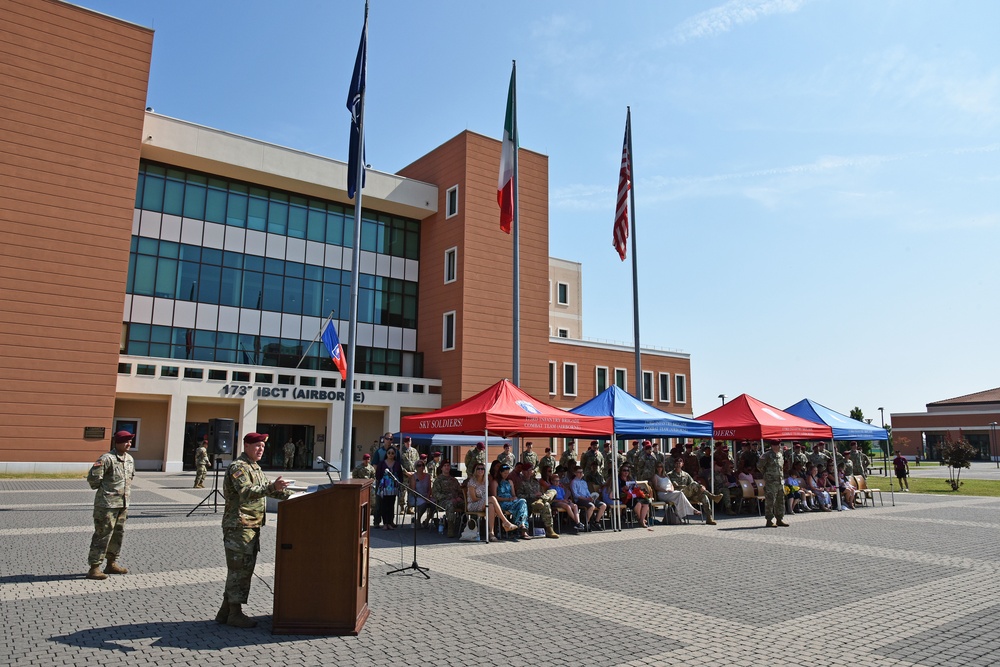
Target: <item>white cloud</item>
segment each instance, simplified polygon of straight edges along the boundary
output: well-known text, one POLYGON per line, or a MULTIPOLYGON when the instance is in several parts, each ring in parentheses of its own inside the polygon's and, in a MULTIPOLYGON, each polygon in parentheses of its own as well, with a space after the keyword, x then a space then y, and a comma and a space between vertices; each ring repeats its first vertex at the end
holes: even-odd
POLYGON ((676 44, 729 32, 739 25, 753 23, 771 14, 785 14, 797 12, 809 0, 731 0, 722 5, 700 13, 684 21, 674 31, 673 40, 676 44))

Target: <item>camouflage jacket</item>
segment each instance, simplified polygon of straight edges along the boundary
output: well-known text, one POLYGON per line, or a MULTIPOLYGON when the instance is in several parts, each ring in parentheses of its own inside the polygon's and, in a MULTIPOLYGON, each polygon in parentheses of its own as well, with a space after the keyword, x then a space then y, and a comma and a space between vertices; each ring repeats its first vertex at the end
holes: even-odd
POLYGON ((210 464, 210 460, 208 456, 206 446, 199 446, 195 451, 195 465, 208 467, 210 464))
POLYGON ((518 497, 526 500, 529 504, 541 496, 541 489, 539 480, 533 477, 526 480, 522 478, 516 485, 516 492, 518 497))
POLYGON ((521 459, 522 463, 525 463, 531 466, 533 470, 537 470, 538 466, 538 458, 536 453, 532 451, 526 451, 522 454, 521 459))
POLYGON ((471 477, 475 464, 479 463, 486 464, 486 452, 477 448, 472 448, 465 454, 465 463, 466 475, 471 477))
POLYGON ((450 475, 441 475, 436 478, 432 484, 432 494, 435 500, 438 504, 445 505, 447 501, 463 504, 465 495, 459 481, 450 475))
POLYGON ((770 450, 758 459, 757 468, 764 476, 765 482, 771 483, 775 482, 782 483, 784 478, 783 473, 783 456, 780 452, 776 454, 770 450))
POLYGON ((496 460, 503 465, 509 465, 512 469, 516 462, 515 458, 513 453, 509 452, 503 453, 499 454, 496 460))
POLYGON ((412 447, 400 449, 400 463, 403 469, 408 472, 414 472, 416 463, 419 459, 419 453, 416 448, 412 447))
POLYGON ((135 472, 134 460, 127 452, 120 456, 115 452, 108 452, 99 457, 90 470, 87 477, 88 484, 96 491, 94 504, 95 508, 127 508, 129 503, 131 490, 131 485, 135 472))
POLYGON ((370 464, 361 463, 354 468, 351 473, 351 477, 355 479, 375 479, 375 468, 370 464))
POLYGON ((223 492, 225 507, 222 523, 223 528, 255 528, 263 526, 266 521, 266 497, 285 499, 291 495, 289 490, 275 491, 258 464, 254 462, 244 453, 232 462, 228 468, 223 483, 223 492))
POLYGON ((550 454, 543 457, 539 462, 538 468, 539 470, 543 467, 549 467, 550 472, 554 472, 556 467, 556 461, 555 457, 550 454))

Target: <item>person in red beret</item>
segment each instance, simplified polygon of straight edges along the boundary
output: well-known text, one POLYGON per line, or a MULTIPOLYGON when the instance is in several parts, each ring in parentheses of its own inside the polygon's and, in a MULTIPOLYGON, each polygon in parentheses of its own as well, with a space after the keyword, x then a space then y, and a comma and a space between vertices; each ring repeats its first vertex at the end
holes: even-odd
POLYGON ((127 574, 127 569, 117 563, 122 544, 132 482, 135 472, 134 459, 127 453, 135 439, 133 433, 123 430, 114 434, 114 451, 101 455, 93 465, 87 476, 88 484, 96 491, 93 516, 95 528, 88 556, 90 568, 86 578, 96 580, 106 580, 109 574, 127 574), (102 573, 100 567, 106 557, 107 564, 102 573))
POLYGON ((259 549, 260 531, 266 520, 266 497, 285 499, 291 494, 287 489, 290 483, 279 476, 274 482, 269 482, 258 463, 263 455, 267 438, 267 434, 247 433, 243 440, 243 453, 231 463, 227 470, 223 485, 225 508, 222 522, 227 569, 227 577, 222 605, 216 617, 216 622, 244 628, 255 627, 257 623, 242 612, 242 605, 246 603, 259 549))

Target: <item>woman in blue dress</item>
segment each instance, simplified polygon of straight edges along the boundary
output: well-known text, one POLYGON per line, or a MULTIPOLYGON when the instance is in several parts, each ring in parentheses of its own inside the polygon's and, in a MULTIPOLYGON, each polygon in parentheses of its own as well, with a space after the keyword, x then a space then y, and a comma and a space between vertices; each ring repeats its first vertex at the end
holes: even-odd
POLYGON ((528 529, 528 512, 526 500, 522 498, 517 498, 512 482, 508 479, 511 469, 509 465, 503 464, 499 468, 490 482, 490 495, 495 497, 503 511, 511 514, 511 523, 517 526, 523 539, 531 539, 528 529))

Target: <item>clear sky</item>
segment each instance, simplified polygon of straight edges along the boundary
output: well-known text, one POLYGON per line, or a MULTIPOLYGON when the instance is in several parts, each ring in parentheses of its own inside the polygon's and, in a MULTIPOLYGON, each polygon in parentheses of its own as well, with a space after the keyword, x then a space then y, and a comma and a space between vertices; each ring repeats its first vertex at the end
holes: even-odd
MULTIPOLYGON (((545 2, 514 0, 504 3, 450 1, 372 0, 366 121, 368 163, 392 173, 465 129, 500 138, 512 58, 518 62, 518 117, 521 146, 550 156, 550 255, 584 263, 584 337, 632 344, 631 267, 612 250, 612 226, 626 106, 632 106, 642 344, 691 353, 693 410, 696 416, 745 391, 782 409, 806 396, 842 413, 857 405, 878 424, 878 406, 889 412, 920 411, 926 403, 1000 385, 997 249, 1000 233, 1000 5, 990 0, 732 0, 728 2, 545 2)), ((78 0, 78 4, 156 29, 148 101, 159 113, 346 161, 349 117, 344 104, 363 19, 362 1, 174 0, 78 0)))

